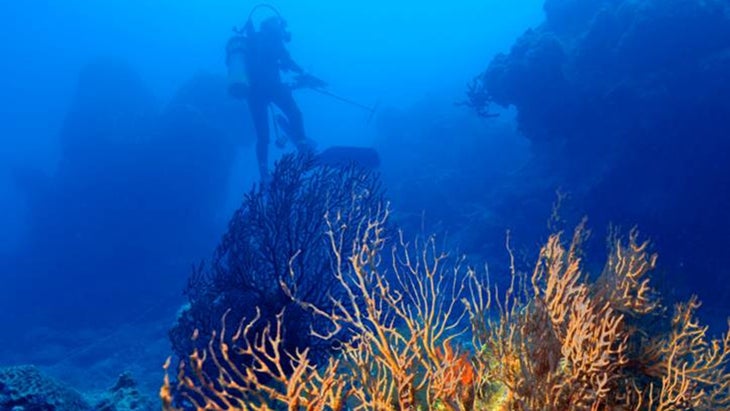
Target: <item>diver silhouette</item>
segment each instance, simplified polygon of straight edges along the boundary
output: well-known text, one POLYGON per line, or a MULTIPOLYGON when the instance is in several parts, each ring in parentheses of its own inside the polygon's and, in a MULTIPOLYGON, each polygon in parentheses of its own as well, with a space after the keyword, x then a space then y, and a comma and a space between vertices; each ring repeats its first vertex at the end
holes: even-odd
POLYGON ((286 22, 276 10, 267 5, 259 5, 272 9, 276 15, 262 21, 257 31, 251 18, 256 8, 251 13, 244 29, 239 31, 228 43, 227 52, 227 62, 229 69, 229 91, 237 98, 246 98, 257 138, 256 153, 261 180, 264 184, 269 179, 268 162, 268 151, 270 142, 269 105, 274 104, 283 114, 284 118, 278 117, 277 121, 300 152, 313 150, 312 144, 307 138, 304 128, 302 114, 292 94, 293 87, 325 86, 323 82, 308 74, 292 59, 285 45, 291 38, 286 22), (298 74, 296 85, 285 84, 282 79, 281 72, 292 72, 298 74))
POLYGON ((373 148, 337 146, 329 148, 320 153, 315 153, 314 144, 306 135, 301 112, 292 94, 293 89, 306 88, 367 112, 369 123, 375 113, 377 107, 369 107, 326 90, 327 83, 304 71, 291 57, 286 47, 291 38, 286 21, 274 7, 262 3, 252 8, 243 30, 234 29, 234 36, 228 41, 226 60, 228 70, 229 92, 233 97, 247 100, 257 138, 256 153, 261 182, 266 185, 270 179, 268 167, 268 152, 270 141, 270 127, 269 108, 273 103, 283 115, 274 115, 274 122, 278 136, 276 144, 281 147, 290 139, 300 152, 315 154, 315 160, 324 165, 341 166, 356 163, 367 168, 376 168, 379 164, 379 156, 373 148), (252 18, 255 12, 263 8, 268 9, 275 14, 263 20, 256 31, 252 18), (283 82, 282 72, 290 72, 296 74, 293 83, 283 82))

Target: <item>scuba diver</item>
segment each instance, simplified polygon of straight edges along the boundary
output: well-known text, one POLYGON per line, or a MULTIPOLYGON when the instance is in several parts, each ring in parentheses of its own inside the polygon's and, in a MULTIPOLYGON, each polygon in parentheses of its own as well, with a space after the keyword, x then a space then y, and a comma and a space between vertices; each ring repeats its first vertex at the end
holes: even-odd
MULTIPOLYGON (((285 45, 291 38, 286 22, 274 7, 266 5, 260 5, 251 10, 244 30, 238 30, 227 46, 227 63, 229 70, 229 91, 235 97, 247 100, 257 138, 256 149, 257 160, 262 183, 267 183, 270 179, 268 168, 268 151, 270 138, 269 105, 273 103, 284 115, 276 120, 300 152, 313 150, 313 146, 306 136, 301 112, 292 94, 293 87, 325 87, 324 82, 308 74, 292 59, 285 45), (252 18, 255 11, 260 8, 268 8, 276 14, 262 21, 259 26, 259 31, 255 30, 252 18), (292 72, 298 75, 294 86, 283 83, 281 72, 292 72)), ((284 145, 279 140, 277 144, 284 145)))

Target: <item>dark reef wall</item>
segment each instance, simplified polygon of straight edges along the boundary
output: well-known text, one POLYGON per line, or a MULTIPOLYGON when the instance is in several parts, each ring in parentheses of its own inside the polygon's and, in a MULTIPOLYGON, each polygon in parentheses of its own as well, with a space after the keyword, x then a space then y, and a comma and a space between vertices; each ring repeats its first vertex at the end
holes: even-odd
POLYGON ((130 319, 167 296, 178 295, 184 280, 180 275, 210 250, 225 223, 218 216, 228 192, 228 179, 237 147, 246 142, 245 108, 217 91, 223 80, 214 76, 200 75, 185 85, 168 105, 161 105, 134 71, 123 63, 105 60, 90 64, 81 73, 76 91, 59 137, 60 158, 54 174, 47 175, 31 170, 18 170, 16 177, 18 188, 24 193, 27 210, 27 243, 7 272, 13 276, 10 287, 0 292, 3 303, 0 318, 7 317, 8 323, 52 324, 56 327, 102 324, 130 319))
POLYGON ((517 108, 519 129, 531 141, 535 158, 523 178, 542 179, 544 198, 558 187, 571 194, 574 207, 588 214, 595 226, 612 221, 625 226, 636 224, 655 240, 664 267, 676 274, 669 282, 681 290, 693 277, 691 289, 706 294, 707 305, 718 304, 728 294, 727 269, 719 260, 730 246, 730 221, 726 214, 730 204, 730 3, 718 0, 626 0, 547 0, 544 5, 546 20, 541 26, 527 31, 515 43, 509 53, 497 55, 479 78, 482 96, 488 95, 494 103, 517 108))
MULTIPOLYGON (((529 139, 540 142, 565 140, 578 145, 581 140, 599 140, 604 138, 592 136, 603 129, 629 132, 648 131, 667 123, 722 119, 729 103, 717 101, 728 90, 727 73, 730 26, 726 2, 681 0, 657 1, 567 1, 549 0, 545 3, 546 21, 541 27, 527 32, 517 40, 510 53, 497 56, 483 75, 486 90, 499 105, 516 105, 519 110, 520 127, 529 139), (704 117, 692 118, 701 109, 710 109, 704 117)), ((642 140, 659 138, 655 133, 649 133, 642 140)))

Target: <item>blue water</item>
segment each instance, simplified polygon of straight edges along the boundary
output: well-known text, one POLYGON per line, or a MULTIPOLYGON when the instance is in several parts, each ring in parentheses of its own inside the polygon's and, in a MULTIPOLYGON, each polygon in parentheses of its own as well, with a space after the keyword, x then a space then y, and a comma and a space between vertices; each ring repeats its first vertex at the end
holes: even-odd
MULTIPOLYGON (((304 69, 327 81, 330 92, 378 110, 373 119, 367 111, 307 89, 295 92, 308 134, 321 150, 331 146, 369 146, 379 151, 383 184, 398 223, 410 232, 438 232, 461 251, 506 273, 505 232, 510 230, 520 267, 528 271, 538 245, 547 237, 552 207, 561 196, 558 228, 569 230, 586 215, 592 232, 586 263, 594 274, 600 271, 609 226, 626 233, 636 225, 660 255, 654 282, 670 303, 696 293, 703 302, 702 319, 720 333, 730 311, 727 254, 730 242, 730 20, 727 5, 720 1, 680 0, 589 0, 465 0, 460 2, 386 1, 353 2, 284 0, 276 2, 293 35, 288 51, 304 69), (465 102, 469 83, 476 77, 494 101, 487 109, 497 117, 482 118, 465 102)), ((224 47, 233 27, 242 25, 254 2, 228 1, 37 1, 0 4, 0 197, 0 365, 34 364, 84 390, 109 387, 120 372, 130 369, 151 394, 161 379, 160 364, 171 351, 167 333, 185 299, 181 293, 193 265, 209 258, 235 208, 259 177, 253 148, 255 139, 247 107, 226 95, 224 47)), ((271 145, 271 162, 284 152, 271 145)))

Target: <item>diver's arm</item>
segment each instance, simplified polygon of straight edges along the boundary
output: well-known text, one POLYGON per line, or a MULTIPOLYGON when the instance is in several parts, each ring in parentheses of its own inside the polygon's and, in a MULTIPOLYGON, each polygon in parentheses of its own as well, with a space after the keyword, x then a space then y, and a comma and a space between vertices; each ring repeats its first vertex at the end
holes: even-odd
POLYGON ((303 74, 304 72, 303 68, 296 63, 291 57, 288 51, 283 47, 282 48, 280 63, 280 68, 285 71, 290 71, 299 74, 303 74))

